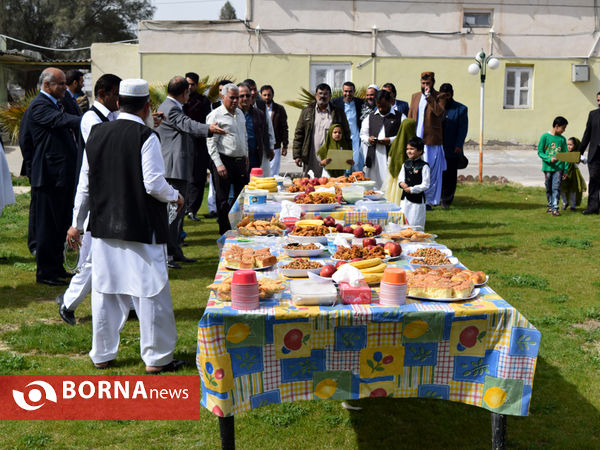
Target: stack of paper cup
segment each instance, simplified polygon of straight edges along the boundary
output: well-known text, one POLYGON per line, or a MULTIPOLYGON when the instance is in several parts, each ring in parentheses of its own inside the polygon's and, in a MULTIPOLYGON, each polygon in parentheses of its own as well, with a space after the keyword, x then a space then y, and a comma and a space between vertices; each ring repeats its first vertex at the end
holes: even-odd
POLYGON ((231 305, 233 309, 242 310, 251 310, 259 308, 259 292, 256 274, 253 270, 238 270, 233 274, 231 286, 231 305))
POLYGON ((398 267, 388 266, 385 270, 380 284, 379 301, 380 305, 387 306, 399 306, 406 303, 407 282, 406 273, 402 268, 398 267))

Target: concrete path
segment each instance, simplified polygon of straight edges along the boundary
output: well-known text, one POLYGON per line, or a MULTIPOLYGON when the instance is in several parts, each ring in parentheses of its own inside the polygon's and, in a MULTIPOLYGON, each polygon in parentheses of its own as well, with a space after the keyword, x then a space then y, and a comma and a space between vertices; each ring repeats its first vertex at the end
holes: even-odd
MULTIPOLYGON (((488 149, 484 148, 483 171, 483 176, 503 176, 511 181, 520 183, 526 186, 544 187, 544 179, 541 169, 541 162, 534 147, 525 149, 514 147, 492 147, 488 149)), ((22 161, 20 150, 18 146, 6 146, 5 151, 10 170, 15 175, 19 174, 22 161)), ((478 147, 469 146, 465 150, 465 154, 469 160, 469 166, 464 170, 459 171, 459 175, 467 175, 478 176, 478 147)), ((281 162, 281 173, 298 173, 299 169, 292 160, 290 152, 281 162)), ((580 164, 579 168, 587 184, 589 181, 589 173, 586 165, 580 164)))

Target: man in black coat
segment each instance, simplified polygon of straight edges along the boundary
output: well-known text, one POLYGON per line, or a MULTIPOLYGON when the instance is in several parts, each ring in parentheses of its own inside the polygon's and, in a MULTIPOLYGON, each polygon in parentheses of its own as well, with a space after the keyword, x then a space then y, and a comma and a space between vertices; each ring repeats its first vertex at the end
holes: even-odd
POLYGON ((598 214, 600 209, 600 150, 597 149, 600 145, 600 90, 597 94, 597 101, 599 108, 589 113, 584 134, 581 140, 579 150, 583 156, 585 149, 589 146, 587 162, 588 162, 589 178, 589 193, 587 209, 583 211, 583 214, 598 214))
POLYGON ((35 232, 37 269, 36 282, 51 285, 68 285, 63 279, 67 274, 63 267, 63 252, 64 238, 70 225, 76 181, 77 149, 76 140, 80 125, 81 117, 64 112, 62 101, 66 90, 66 76, 61 70, 54 68, 47 68, 42 72, 39 82, 41 91, 31 103, 25 116, 27 120, 25 127, 30 133, 33 151, 31 166, 32 199, 35 203, 35 232))
POLYGON ((331 99, 331 105, 344 111, 350 128, 353 151, 353 159, 356 164, 352 167, 353 171, 362 170, 364 166, 364 160, 363 153, 361 149, 360 134, 360 130, 362 125, 361 114, 364 101, 355 96, 355 85, 350 81, 346 81, 343 85, 343 96, 331 99))
POLYGON ((243 111, 246 121, 246 125, 248 141, 248 146, 249 168, 261 167, 262 162, 265 157, 270 161, 273 157, 273 151, 270 147, 269 136, 266 115, 258 108, 254 107, 253 95, 251 92, 250 86, 247 82, 238 83, 239 93, 239 108, 243 111))

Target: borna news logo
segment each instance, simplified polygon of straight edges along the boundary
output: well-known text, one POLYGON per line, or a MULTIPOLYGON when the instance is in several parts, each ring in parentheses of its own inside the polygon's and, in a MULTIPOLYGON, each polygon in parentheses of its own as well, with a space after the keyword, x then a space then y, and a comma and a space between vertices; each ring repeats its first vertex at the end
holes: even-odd
POLYGON ((38 409, 45 405, 46 401, 45 400, 52 402, 57 403, 57 396, 53 387, 46 382, 38 380, 25 385, 25 387, 34 386, 38 386, 43 389, 44 394, 42 397, 42 390, 33 387, 27 394, 27 401, 23 392, 15 390, 12 391, 13 398, 16 404, 21 408, 28 411, 33 411, 38 409), (39 404, 43 399, 43 403, 39 404))

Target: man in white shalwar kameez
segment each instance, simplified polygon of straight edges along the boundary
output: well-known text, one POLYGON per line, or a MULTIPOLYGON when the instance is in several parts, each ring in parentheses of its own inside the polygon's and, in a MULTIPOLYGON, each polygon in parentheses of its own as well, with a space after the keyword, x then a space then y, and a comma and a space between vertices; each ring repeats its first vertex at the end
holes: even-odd
POLYGON ((401 122, 407 117, 398 113, 392 109, 392 104, 391 94, 385 90, 379 90, 376 95, 376 103, 377 107, 362 123, 360 133, 360 137, 361 141, 367 149, 365 154, 366 176, 375 182, 374 190, 380 190, 384 184, 388 175, 388 164, 387 159, 390 146, 396 137, 401 122))
POLYGON ((92 348, 89 355, 97 369, 108 368, 117 356, 120 333, 129 313, 129 303, 133 301, 139 320, 141 356, 146 365, 146 374, 178 370, 185 363, 173 359, 177 335, 168 280, 166 241, 168 225, 166 202, 176 202, 179 208, 183 207, 183 197, 165 181, 164 166, 158 138, 152 129, 145 125, 152 125, 147 81, 131 78, 121 82, 119 90, 119 120, 94 126, 87 142, 77 193, 81 198, 79 210, 74 212, 74 222, 67 235, 67 241, 72 244, 79 239, 84 220, 89 208, 93 258, 92 271, 92 313, 93 333, 92 348))

